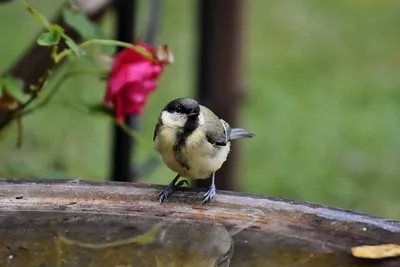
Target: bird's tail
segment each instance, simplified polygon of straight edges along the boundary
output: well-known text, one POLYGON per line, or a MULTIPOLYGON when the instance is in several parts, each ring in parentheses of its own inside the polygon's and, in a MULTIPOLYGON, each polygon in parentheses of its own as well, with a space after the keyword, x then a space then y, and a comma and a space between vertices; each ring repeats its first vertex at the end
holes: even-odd
POLYGON ((252 138, 256 135, 253 133, 248 131, 241 128, 232 128, 230 134, 230 140, 232 140, 242 138, 252 138))

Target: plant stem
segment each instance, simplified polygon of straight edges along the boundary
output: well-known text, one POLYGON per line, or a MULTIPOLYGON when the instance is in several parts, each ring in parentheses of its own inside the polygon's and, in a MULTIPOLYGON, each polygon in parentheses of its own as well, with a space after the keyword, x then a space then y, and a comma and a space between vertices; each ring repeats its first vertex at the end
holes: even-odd
MULTIPOLYGON (((133 49, 140 53, 144 56, 151 60, 155 60, 154 56, 146 50, 139 46, 136 46, 130 43, 123 42, 115 40, 97 39, 93 39, 86 41, 79 45, 82 48, 92 45, 96 44, 101 45, 115 46, 119 46, 133 49)), ((72 50, 70 49, 66 49, 60 53, 53 56, 54 61, 57 63, 70 54, 71 54, 72 50)))

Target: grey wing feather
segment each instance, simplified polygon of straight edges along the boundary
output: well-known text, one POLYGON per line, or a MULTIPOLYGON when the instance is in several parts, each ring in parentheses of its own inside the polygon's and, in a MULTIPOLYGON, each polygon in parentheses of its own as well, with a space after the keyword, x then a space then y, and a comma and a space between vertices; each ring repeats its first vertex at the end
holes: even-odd
POLYGON ((214 145, 221 146, 225 146, 229 140, 230 127, 229 124, 224 121, 219 119, 212 111, 207 108, 203 106, 200 106, 202 112, 206 119, 205 124, 203 125, 208 142, 214 145))
POLYGON ((242 138, 251 138, 255 136, 255 134, 241 128, 231 128, 229 124, 225 121, 223 119, 219 119, 213 112, 204 106, 200 106, 203 113, 205 117, 209 118, 204 125, 207 139, 211 144, 219 146, 224 146, 231 140, 242 138))
POLYGON ((232 140, 240 138, 251 138, 255 136, 255 134, 246 130, 245 130, 241 128, 232 128, 231 131, 229 138, 231 140, 232 140))

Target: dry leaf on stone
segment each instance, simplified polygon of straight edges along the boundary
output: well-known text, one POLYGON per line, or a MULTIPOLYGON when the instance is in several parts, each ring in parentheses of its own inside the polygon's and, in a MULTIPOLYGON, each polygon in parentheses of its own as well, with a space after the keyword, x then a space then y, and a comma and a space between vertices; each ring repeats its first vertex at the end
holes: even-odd
POLYGON ((353 247, 352 250, 352 255, 358 258, 377 259, 381 259, 391 257, 399 257, 400 255, 400 245, 394 244, 382 244, 384 245, 367 246, 363 246, 353 247))

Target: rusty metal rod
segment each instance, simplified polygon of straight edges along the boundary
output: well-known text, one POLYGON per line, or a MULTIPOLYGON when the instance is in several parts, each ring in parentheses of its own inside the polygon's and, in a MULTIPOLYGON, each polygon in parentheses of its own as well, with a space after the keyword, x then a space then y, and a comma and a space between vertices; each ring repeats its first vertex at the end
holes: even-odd
MULTIPOLYGON (((239 120, 239 106, 243 93, 241 71, 241 48, 242 8, 243 4, 242 0, 223 0, 219 1, 211 0, 198 0, 199 13, 198 24, 199 37, 198 58, 197 81, 197 97, 201 103, 210 107, 217 115, 225 120, 232 126, 237 127, 239 120)), ((232 150, 227 160, 223 166, 216 174, 216 185, 217 189, 230 190, 237 190, 240 188, 239 183, 240 169, 239 150, 238 141, 232 143, 232 150)), ((209 181, 200 180, 195 184, 199 187, 209 187, 209 181)))
MULTIPOLYGON (((132 168, 131 164, 132 160, 132 151, 134 144, 134 140, 117 125, 113 124, 113 129, 114 135, 113 140, 113 145, 111 173, 111 180, 116 181, 121 181, 125 182, 134 181, 136 178, 135 172, 132 168)), ((117 12, 117 21, 116 30, 117 40, 125 42, 133 43, 135 38, 136 4, 136 0, 118 0, 115 7, 117 12)), ((125 119, 125 124, 133 130, 138 130, 140 122, 140 117, 132 115, 128 115, 125 119)), ((119 52, 124 48, 118 48, 117 52, 119 52)))

